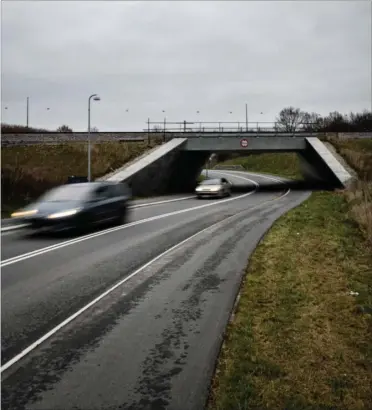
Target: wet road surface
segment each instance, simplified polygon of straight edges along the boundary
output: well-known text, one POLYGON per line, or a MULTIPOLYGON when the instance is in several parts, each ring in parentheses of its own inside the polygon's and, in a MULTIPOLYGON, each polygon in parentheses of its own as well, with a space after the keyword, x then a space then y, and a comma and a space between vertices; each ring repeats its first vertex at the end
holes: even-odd
MULTIPOLYGON (((192 199, 133 209, 127 225, 75 238, 27 238, 20 232, 2 236, 2 409, 203 409, 206 400, 210 381, 223 336, 249 255, 265 232, 279 216, 308 197, 308 192, 278 192, 236 194, 228 199, 203 201, 192 199), (53 334, 37 347, 38 340, 49 332, 53 334), (18 360, 17 356, 31 347, 31 351, 18 360), (81 310, 96 298, 100 298, 91 307, 81 310), (64 321, 69 323, 56 330, 64 321), (80 311, 73 321, 70 317, 80 311)), ((234 183, 250 183, 244 177, 260 183, 267 178, 230 172, 223 172, 234 183)))

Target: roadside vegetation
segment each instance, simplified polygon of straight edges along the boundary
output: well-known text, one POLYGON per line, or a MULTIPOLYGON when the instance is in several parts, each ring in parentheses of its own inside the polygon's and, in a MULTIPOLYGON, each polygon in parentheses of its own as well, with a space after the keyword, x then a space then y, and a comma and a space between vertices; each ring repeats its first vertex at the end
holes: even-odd
POLYGON ((284 177, 295 179, 303 179, 300 170, 299 157, 294 153, 283 153, 279 154, 273 153, 269 153, 265 154, 258 154, 238 157, 229 159, 217 165, 241 165, 246 170, 253 172, 257 172, 271 174, 279 174, 284 177))
MULTIPOLYGON (((269 410, 369 410, 372 403, 372 281, 371 192, 372 140, 331 140, 336 149, 357 172, 360 178, 346 190, 335 192, 316 192, 305 202, 279 219, 260 243, 249 262, 241 288, 240 297, 234 316, 227 329, 211 390, 208 408, 215 410, 230 409, 269 410)), ((288 170, 288 161, 268 166, 265 156, 252 156, 248 159, 229 160, 235 164, 239 163, 249 170, 264 171, 283 176, 295 176, 298 169, 288 170)))
MULTIPOLYGON (((68 176, 87 176, 87 147, 86 143, 75 142, 55 145, 40 145, 3 147, 1 152, 2 166, 2 217, 7 217, 13 211, 41 195, 44 191, 67 181, 68 176)), ((108 142, 92 145, 92 179, 98 178, 121 167, 126 163, 141 155, 147 150, 157 145, 160 141, 152 140, 149 148, 146 142, 130 142, 126 143, 114 142, 108 142)))
POLYGON ((345 191, 345 195, 349 203, 352 216, 357 222, 368 239, 372 247, 372 139, 339 140, 336 138, 328 138, 328 141, 331 142, 338 152, 358 174, 359 179, 352 184, 349 189, 345 191))

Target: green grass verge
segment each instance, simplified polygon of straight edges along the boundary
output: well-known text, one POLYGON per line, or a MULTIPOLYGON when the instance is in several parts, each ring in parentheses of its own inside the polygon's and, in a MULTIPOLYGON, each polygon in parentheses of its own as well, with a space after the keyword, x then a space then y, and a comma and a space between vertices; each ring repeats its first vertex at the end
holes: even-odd
POLYGON ((217 165, 242 165, 247 171, 264 173, 281 176, 294 179, 303 179, 302 175, 300 171, 300 165, 298 156, 294 153, 284 153, 280 154, 274 153, 269 153, 265 154, 260 154, 238 157, 223 162, 217 165))
POLYGON ((307 201, 278 220, 258 247, 250 261, 241 291, 241 297, 234 320, 228 327, 211 392, 209 409, 218 410, 226 409, 275 410, 370 409, 372 402, 372 345, 371 341, 372 321, 372 254, 358 226, 349 216, 349 206, 343 194, 317 192, 307 201), (350 291, 358 292, 360 296, 351 296, 350 291))

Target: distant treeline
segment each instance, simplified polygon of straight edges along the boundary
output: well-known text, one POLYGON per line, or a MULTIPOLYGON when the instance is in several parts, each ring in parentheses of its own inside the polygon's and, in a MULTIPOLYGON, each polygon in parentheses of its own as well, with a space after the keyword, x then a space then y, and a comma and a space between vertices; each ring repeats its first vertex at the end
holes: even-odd
MULTIPOLYGON (((276 120, 278 130, 289 132, 294 132, 298 130, 318 132, 372 132, 372 112, 367 110, 359 113, 342 114, 336 111, 330 113, 324 117, 319 114, 313 112, 309 113, 293 107, 288 107, 281 110, 276 120)), ((55 130, 40 129, 19 125, 1 124, 1 131, 3 134, 18 133, 41 133, 62 132, 66 133, 73 132, 72 128, 66 125, 61 126, 55 130)), ((98 132, 97 128, 93 127, 90 132, 98 132)))
POLYGON ((282 109, 276 120, 279 129, 289 132, 293 132, 299 129, 306 131, 323 132, 368 132, 372 131, 372 112, 365 110, 361 113, 352 113, 344 115, 336 111, 332 112, 327 116, 323 117, 319 114, 305 112, 298 108, 290 107, 282 109))
MULTIPOLYGON (((8 134, 29 133, 48 133, 55 132, 72 133, 73 131, 69 126, 65 125, 63 125, 59 127, 55 130, 50 130, 39 128, 29 127, 21 125, 17 125, 1 123, 1 133, 8 134)), ((94 132, 93 128, 91 132, 94 132)))

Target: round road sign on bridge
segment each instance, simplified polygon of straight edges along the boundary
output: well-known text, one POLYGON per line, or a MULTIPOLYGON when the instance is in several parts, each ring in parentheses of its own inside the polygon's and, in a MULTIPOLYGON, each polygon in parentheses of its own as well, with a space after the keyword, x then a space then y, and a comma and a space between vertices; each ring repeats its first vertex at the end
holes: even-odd
POLYGON ((246 139, 241 139, 240 143, 241 147, 246 148, 248 145, 248 140, 246 139))

